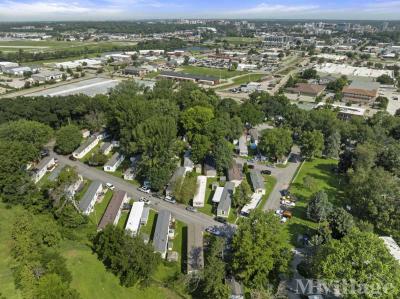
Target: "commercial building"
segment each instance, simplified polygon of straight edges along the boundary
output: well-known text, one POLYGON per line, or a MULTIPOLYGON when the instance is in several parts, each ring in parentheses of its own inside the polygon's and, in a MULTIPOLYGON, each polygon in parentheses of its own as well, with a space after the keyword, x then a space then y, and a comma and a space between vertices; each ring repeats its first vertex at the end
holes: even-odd
POLYGON ((139 230, 141 219, 144 207, 144 202, 133 202, 132 207, 126 224, 125 229, 129 234, 133 236, 137 235, 137 234, 139 230))
POLYGON ((219 217, 228 218, 231 206, 233 193, 234 193, 235 185, 233 182, 227 182, 224 187, 221 197, 220 201, 217 208, 217 216, 219 217))
POLYGON ((33 168, 32 173, 33 174, 32 176, 34 183, 36 183, 41 179, 42 179, 45 174, 51 169, 54 168, 55 164, 55 161, 53 157, 45 157, 33 168))
POLYGON ((0 71, 4 71, 9 68, 15 68, 19 66, 19 64, 14 62, 2 61, 0 61, 0 71))
POLYGON ((117 152, 115 153, 114 153, 109 161, 104 165, 103 169, 107 172, 115 172, 125 159, 124 155, 121 154, 117 152))
POLYGON ((204 268, 203 240, 203 233, 200 227, 196 225, 188 225, 187 242, 187 274, 194 274, 204 268))
POLYGON ((379 77, 384 74, 394 78, 394 70, 389 70, 373 69, 365 67, 356 67, 344 64, 324 63, 325 64, 316 65, 315 68, 319 74, 329 74, 333 75, 338 76, 346 75, 350 80, 359 79, 367 79, 368 82, 379 77))
POLYGON ((349 86, 345 86, 342 91, 343 96, 343 100, 349 102, 354 102, 368 104, 374 102, 374 101, 378 95, 378 92, 380 84, 376 82, 353 81, 349 86))
POLYGON ((166 210, 160 210, 158 214, 156 226, 153 239, 153 244, 155 252, 161 253, 161 257, 165 259, 166 257, 168 247, 169 233, 169 228, 171 220, 171 212, 170 212, 166 210))
POLYGON ((91 136, 83 143, 72 153, 73 157, 78 158, 76 159, 81 159, 95 147, 99 143, 99 139, 95 136, 91 136))
POLYGON ((165 72, 161 72, 158 76, 158 78, 169 79, 177 81, 188 81, 201 84, 210 85, 215 85, 219 83, 219 79, 215 77, 209 76, 205 76, 189 74, 185 73, 177 72, 163 71, 165 72))
POLYGON ((40 71, 42 72, 36 74, 32 74, 31 78, 36 82, 39 83, 43 83, 52 82, 50 81, 58 82, 62 80, 63 73, 59 71, 52 71, 47 70, 43 71, 40 71))
POLYGON ((100 222, 98 226, 98 230, 102 230, 103 229, 109 224, 117 225, 121 214, 121 209, 124 203, 128 201, 128 195, 125 191, 121 191, 119 190, 114 193, 112 198, 108 205, 106 210, 102 217, 100 222))
POLYGON ((23 76, 25 73, 32 72, 34 71, 29 67, 26 67, 20 66, 22 67, 18 67, 4 68, 3 71, 5 73, 16 76, 23 76))
POLYGON ((79 203, 79 207, 82 213, 86 215, 88 215, 92 212, 96 202, 99 196, 103 195, 103 186, 101 182, 99 181, 93 181, 90 185, 88 189, 82 198, 79 203))
POLYGON ((197 186, 195 194, 193 200, 193 207, 204 207, 205 200, 205 196, 207 185, 207 177, 202 175, 197 177, 197 186))
POLYGON ((264 179, 260 172, 260 171, 255 170, 251 170, 250 173, 250 177, 254 193, 265 195, 266 191, 265 186, 264 179))

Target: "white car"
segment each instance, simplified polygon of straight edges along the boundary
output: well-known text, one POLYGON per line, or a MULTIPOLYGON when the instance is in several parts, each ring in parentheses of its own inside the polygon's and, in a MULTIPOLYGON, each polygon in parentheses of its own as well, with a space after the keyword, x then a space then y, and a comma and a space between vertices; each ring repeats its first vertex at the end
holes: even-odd
POLYGON ((283 211, 284 210, 278 209, 275 211, 276 216, 277 215, 282 215, 283 211))
POLYGON ((114 190, 115 188, 115 186, 114 185, 110 183, 106 183, 106 187, 111 190, 114 190))
POLYGON ((164 199, 165 201, 173 204, 176 204, 176 200, 170 196, 167 195, 164 199))
POLYGON ((146 193, 150 193, 150 189, 144 186, 137 189, 140 191, 146 193))

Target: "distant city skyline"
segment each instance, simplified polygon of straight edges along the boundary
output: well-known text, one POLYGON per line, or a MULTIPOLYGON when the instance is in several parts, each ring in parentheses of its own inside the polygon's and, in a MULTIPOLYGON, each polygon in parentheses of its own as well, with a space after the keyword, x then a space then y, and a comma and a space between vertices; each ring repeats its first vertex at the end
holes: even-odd
POLYGON ((56 0, 0 0, 0 21, 34 21, 79 20, 122 20, 145 19, 186 18, 219 18, 298 19, 385 20, 400 20, 400 0, 370 0, 362 1, 358 0, 350 1, 339 0, 334 3, 311 0, 256 1, 252 0, 241 1, 237 0, 206 0, 202 1, 180 0, 165 1, 161 0, 76 0, 71 2, 56 0))

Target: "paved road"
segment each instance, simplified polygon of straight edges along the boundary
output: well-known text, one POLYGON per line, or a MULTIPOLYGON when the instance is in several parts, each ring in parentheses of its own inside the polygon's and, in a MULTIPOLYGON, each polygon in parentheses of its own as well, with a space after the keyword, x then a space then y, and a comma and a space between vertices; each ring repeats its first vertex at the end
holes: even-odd
POLYGON ((164 201, 151 195, 138 191, 136 186, 133 185, 129 182, 100 170, 92 167, 90 167, 79 161, 70 161, 67 157, 51 153, 54 157, 58 158, 60 164, 68 165, 76 168, 79 174, 91 180, 97 180, 103 183, 109 183, 114 184, 115 188, 126 192, 135 199, 137 199, 144 196, 150 199, 152 203, 152 208, 157 210, 164 209, 169 210, 175 218, 188 224, 198 225, 203 229, 209 226, 217 226, 221 228, 222 224, 214 220, 210 216, 200 213, 193 213, 185 210, 185 206, 178 204, 171 204, 164 201))
MULTIPOLYGON (((284 168, 273 167, 262 164, 255 164, 253 169, 262 170, 270 170, 272 175, 278 180, 272 191, 266 203, 263 208, 264 211, 273 210, 277 210, 280 206, 280 199, 281 195, 280 190, 287 189, 291 181, 295 174, 297 169, 301 163, 299 158, 300 156, 300 149, 295 145, 292 149, 291 156, 294 158, 293 161, 289 161, 287 166, 284 168)), ((245 160, 239 157, 234 159, 239 163, 244 164, 245 160)))

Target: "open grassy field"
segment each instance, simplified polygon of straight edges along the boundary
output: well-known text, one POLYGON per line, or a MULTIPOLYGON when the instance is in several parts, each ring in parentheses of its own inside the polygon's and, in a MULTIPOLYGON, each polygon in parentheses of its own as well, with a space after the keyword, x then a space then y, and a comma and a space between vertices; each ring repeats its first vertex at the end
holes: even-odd
POLYGON ((343 186, 344 182, 342 178, 332 171, 333 167, 337 166, 337 160, 329 159, 315 159, 312 161, 305 161, 290 187, 290 192, 295 195, 298 199, 296 206, 292 209, 293 217, 285 226, 287 227, 288 231, 292 238, 292 243, 295 244, 298 234, 311 233, 317 228, 317 223, 307 220, 306 213, 307 205, 312 195, 317 191, 324 190, 328 195, 333 204, 338 204, 343 196, 343 186), (305 185, 304 180, 307 176, 310 183, 312 184, 305 185))
POLYGON ((238 77, 234 78, 232 83, 228 84, 220 85, 222 86, 216 85, 215 89, 227 89, 231 87, 249 83, 249 82, 253 82, 261 80, 265 75, 264 74, 254 73, 247 73, 249 74, 244 74, 238 77))
POLYGON ((21 50, 28 52, 50 52, 60 50, 80 50, 98 48, 102 48, 112 50, 116 46, 133 46, 137 43, 133 42, 109 42, 105 41, 99 42, 89 42, 73 41, 69 42, 67 41, 45 40, 41 41, 21 40, 16 41, 0 41, 0 50, 4 52, 17 52, 21 50))
POLYGON ((181 66, 182 72, 195 75, 210 76, 219 78, 223 79, 227 79, 236 76, 244 74, 246 74, 246 72, 238 71, 230 71, 227 69, 220 69, 203 67, 195 66, 183 66, 182 68, 181 66))
POLYGON ((12 271, 11 245, 11 233, 12 225, 19 214, 23 212, 21 208, 17 206, 8 209, 4 203, 0 203, 0 270, 0 293, 4 298, 11 299, 18 299, 22 298, 20 292, 15 288, 14 279, 12 271))
POLYGON ((225 37, 221 39, 224 41, 226 41, 232 44, 248 44, 259 43, 261 40, 259 38, 247 37, 225 37))

